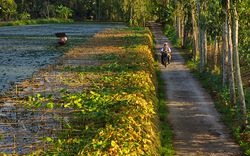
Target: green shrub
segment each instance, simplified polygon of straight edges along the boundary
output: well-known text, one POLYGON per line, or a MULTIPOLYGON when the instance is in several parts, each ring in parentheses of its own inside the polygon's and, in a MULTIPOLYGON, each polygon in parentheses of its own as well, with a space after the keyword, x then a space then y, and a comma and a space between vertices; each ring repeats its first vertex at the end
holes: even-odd
POLYGON ((30 19, 25 20, 21 20, 6 22, 0 23, 0 26, 13 26, 26 25, 41 24, 56 23, 60 23, 73 22, 73 20, 69 19, 58 19, 53 18, 49 19, 44 19, 28 20, 30 19))
MULTIPOLYGON (((70 121, 64 123, 65 130, 59 134, 59 139, 48 138, 44 138, 44 142, 52 144, 47 151, 37 151, 36 154, 43 155, 47 155, 51 154, 58 155, 160 155, 161 153, 170 153, 171 147, 166 146, 166 138, 169 142, 169 134, 170 130, 165 130, 164 128, 159 128, 158 112, 157 81, 156 68, 151 48, 152 46, 152 40, 149 36, 149 30, 142 28, 138 29, 128 28, 112 30, 101 35, 101 40, 94 38, 88 41, 87 45, 91 44, 100 46, 106 51, 102 55, 98 54, 90 57, 103 64, 81 67, 75 67, 67 66, 64 70, 67 72, 72 72, 75 76, 64 82, 64 85, 76 85, 80 83, 88 84, 89 88, 77 93, 69 93, 65 90, 61 91, 61 103, 53 103, 53 99, 46 97, 37 96, 26 103, 30 106, 43 107, 52 109, 59 106, 75 111, 72 115, 70 121), (159 133, 160 129, 164 130, 163 140, 160 139, 159 133), (123 36, 119 40, 113 35, 123 36), (161 141, 164 141, 164 148, 161 148, 161 141), (109 48, 113 43, 116 47, 109 48)), ((81 51, 77 51, 74 53, 81 53, 81 51)), ((164 108, 162 104, 160 108, 164 108)))
POLYGON ((171 25, 164 25, 163 30, 164 34, 168 37, 172 44, 177 47, 180 46, 180 42, 181 43, 179 38, 176 36, 176 32, 175 28, 170 26, 171 25))

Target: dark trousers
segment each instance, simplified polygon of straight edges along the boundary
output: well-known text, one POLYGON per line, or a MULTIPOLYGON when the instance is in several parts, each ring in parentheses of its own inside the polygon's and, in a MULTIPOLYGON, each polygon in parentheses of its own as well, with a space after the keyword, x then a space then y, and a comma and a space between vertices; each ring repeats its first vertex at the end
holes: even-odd
POLYGON ((168 59, 168 57, 166 53, 164 52, 162 52, 161 55, 161 62, 163 65, 163 60, 165 56, 167 62, 169 62, 168 59))

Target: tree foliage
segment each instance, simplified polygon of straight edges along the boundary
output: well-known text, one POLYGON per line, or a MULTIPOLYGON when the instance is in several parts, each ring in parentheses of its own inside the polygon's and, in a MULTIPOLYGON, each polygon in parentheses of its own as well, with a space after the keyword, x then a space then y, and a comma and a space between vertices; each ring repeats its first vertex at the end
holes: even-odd
MULTIPOLYGON (((250 8, 249 10, 250 0, 209 0, 169 0, 167 4, 165 0, 156 0, 157 4, 163 8, 158 12, 162 12, 167 8, 174 8, 174 10, 168 14, 158 14, 161 22, 163 23, 165 28, 174 28, 176 32, 175 37, 180 39, 179 46, 187 48, 193 53, 189 54, 192 61, 201 77, 210 72, 210 76, 207 81, 213 82, 213 76, 217 75, 218 83, 210 83, 209 89, 211 89, 213 93, 221 92, 217 89, 218 85, 230 91, 224 106, 234 111, 232 116, 234 116, 237 121, 234 126, 239 128, 241 131, 245 131, 249 133, 250 119, 249 100, 250 82, 249 68, 250 62, 250 44, 249 40, 250 28, 249 22, 250 8)), ((222 96, 218 93, 217 93, 217 96, 222 96)), ((171 38, 174 38, 171 36, 167 36, 171 38)), ((168 35, 172 35, 170 32, 168 35)))
POLYGON ((72 16, 73 10, 72 10, 69 8, 62 5, 60 5, 56 8, 56 12, 60 15, 58 16, 63 19, 68 19, 69 16, 72 16))
MULTIPOLYGON (((45 18, 55 18, 53 17, 67 18, 71 17, 78 21, 86 20, 97 21, 120 21, 129 23, 133 26, 144 26, 147 20, 151 20, 154 15, 155 6, 153 1, 147 0, 142 1, 140 0, 91 0, 87 1, 77 0, 64 0, 60 1, 52 0, 47 0, 43 1, 39 0, 0 0, 0 6, 2 6, 3 14, 4 20, 11 20, 10 16, 15 13, 20 14, 30 14, 30 19, 45 18)), ((20 15, 17 16, 20 18, 20 15)))
POLYGON ((0 0, 0 3, 2 15, 1 15, 4 19, 8 21, 11 20, 12 16, 13 15, 15 14, 17 10, 15 9, 17 9, 17 5, 14 0, 0 0))
POLYGON ((159 1, 158 4, 163 4, 163 10, 170 5, 174 10, 171 15, 160 16, 162 23, 167 24, 176 30, 176 37, 180 39, 181 41, 179 46, 186 47, 193 53, 189 53, 193 59, 194 64, 197 64, 196 69, 201 69, 199 71, 201 75, 205 73, 215 74, 221 77, 220 83, 210 85, 216 85, 222 86, 229 90, 230 90, 230 98, 228 95, 229 102, 225 102, 229 107, 231 109, 235 111, 234 114, 238 121, 235 125, 238 125, 243 131, 247 127, 249 127, 250 117, 249 103, 250 99, 244 91, 249 92, 250 88, 250 77, 249 73, 250 57, 250 44, 249 40, 250 36, 250 17, 249 19, 250 11, 250 0, 218 0, 220 1, 214 0, 170 0, 166 5, 165 0, 159 1), (243 79, 241 75, 245 76, 243 79))

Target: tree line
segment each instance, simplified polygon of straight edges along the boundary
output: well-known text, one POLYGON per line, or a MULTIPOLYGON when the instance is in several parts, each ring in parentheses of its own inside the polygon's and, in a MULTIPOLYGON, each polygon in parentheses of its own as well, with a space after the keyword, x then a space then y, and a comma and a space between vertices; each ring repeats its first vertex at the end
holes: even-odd
POLYGON ((90 0, 86 1, 82 0, 43 0, 45 1, 37 0, 0 0, 0 15, 1 19, 7 21, 19 19, 20 20, 30 19, 47 18, 71 18, 78 21, 84 21, 88 20, 93 21, 117 21, 126 22, 132 25, 137 26, 141 26, 145 25, 145 22, 152 18, 152 10, 154 10, 154 3, 150 0, 95 0, 90 0))
POLYGON ((250 44, 249 40, 250 36, 249 20, 250 10, 250 0, 160 0, 90 0, 86 1, 82 0, 43 0, 0 0, 0 18, 5 21, 16 20, 22 20, 44 18, 62 18, 64 19, 71 18, 77 21, 83 21, 87 20, 94 21, 118 21, 125 22, 132 26, 144 26, 147 21, 156 19, 164 25, 170 25, 175 28, 176 35, 179 39, 179 43, 182 47, 191 49, 192 53, 193 61, 199 63, 199 69, 201 73, 208 70, 215 72, 221 73, 222 79, 222 85, 230 88, 230 104, 232 108, 237 102, 240 103, 240 108, 242 115, 243 121, 247 123, 247 114, 245 98, 241 75, 241 65, 247 66, 249 70, 250 62, 250 44))
POLYGON ((238 102, 241 115, 242 123, 240 124, 244 127, 247 123, 247 109, 241 74, 241 66, 246 66, 249 70, 250 60, 250 46, 249 37, 250 32, 249 25, 250 21, 249 17, 250 11, 250 0, 171 0, 155 0, 161 10, 157 13, 160 21, 164 24, 170 25, 175 28, 176 35, 179 39, 179 43, 182 47, 189 48, 192 52, 192 59, 199 64, 199 71, 202 73, 209 70, 215 73, 221 74, 222 80, 221 85, 230 90, 230 100, 229 104, 231 108, 236 107, 238 102))

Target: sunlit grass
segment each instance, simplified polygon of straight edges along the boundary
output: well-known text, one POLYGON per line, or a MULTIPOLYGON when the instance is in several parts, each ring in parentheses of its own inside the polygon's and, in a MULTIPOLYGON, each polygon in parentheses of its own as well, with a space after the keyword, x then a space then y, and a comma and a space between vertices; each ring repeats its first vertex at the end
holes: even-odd
POLYGON ((94 37, 78 47, 71 49, 65 54, 65 58, 75 60, 73 59, 85 58, 93 61, 93 63, 85 66, 74 66, 70 65, 66 66, 60 71, 73 75, 66 77, 60 77, 60 81, 66 86, 84 86, 82 92, 70 93, 65 89, 61 90, 62 101, 56 104, 51 102, 54 99, 40 97, 32 98, 27 103, 30 107, 34 104, 39 104, 34 106, 39 107, 42 102, 44 107, 51 108, 61 106, 68 109, 80 110, 78 113, 72 114, 75 118, 64 126, 68 129, 61 134, 59 139, 46 138, 45 142, 49 142, 52 146, 49 150, 36 152, 37 154, 46 155, 46 154, 81 155, 88 153, 87 155, 163 155, 173 154, 171 139, 171 133, 169 128, 164 121, 166 121, 166 109, 163 96, 157 94, 163 90, 161 82, 157 77, 159 76, 156 72, 157 68, 152 49, 152 41, 149 30, 144 28, 125 28, 121 29, 107 30, 94 36, 94 37))
POLYGON ((73 22, 73 20, 67 19, 69 20, 63 19, 58 19, 53 18, 49 19, 44 19, 28 20, 19 20, 15 21, 3 22, 0 23, 0 27, 3 26, 15 26, 28 25, 41 24, 56 23, 66 23, 73 22))

